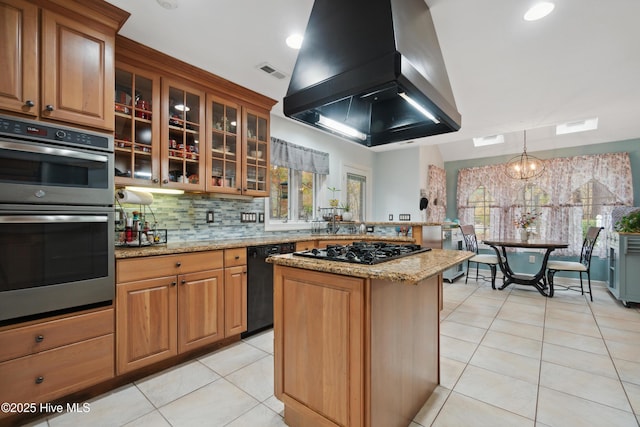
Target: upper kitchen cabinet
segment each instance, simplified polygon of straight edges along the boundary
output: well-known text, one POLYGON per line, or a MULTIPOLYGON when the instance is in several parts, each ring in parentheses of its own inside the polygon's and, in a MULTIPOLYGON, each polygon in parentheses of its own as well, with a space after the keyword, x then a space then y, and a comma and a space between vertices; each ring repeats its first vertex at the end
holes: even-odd
POLYGON ((245 155, 243 158, 243 169, 245 172, 243 188, 243 193, 247 195, 265 197, 269 195, 269 163, 270 147, 269 124, 269 115, 266 113, 262 113, 249 109, 245 109, 243 113, 245 155))
POLYGON ((57 121, 106 130, 113 130, 114 126, 114 53, 116 32, 128 17, 127 13, 101 0, 79 1, 45 0, 0 0, 0 18, 3 23, 0 51, 0 58, 8 71, 0 84, 0 109, 10 113, 17 113, 41 119, 57 121))
POLYGON ((163 79, 162 91, 161 164, 162 186, 190 190, 200 191, 205 189, 204 180, 205 156, 201 156, 201 151, 204 144, 203 134, 205 121, 205 94, 197 89, 172 80, 163 79))
POLYGON ((35 117, 39 111, 38 82, 38 37, 39 33, 38 16, 38 7, 24 0, 0 0, 0 21, 2 25, 0 29, 0 61, 3 65, 3 76, 0 80, 0 109, 5 111, 16 112, 35 117))
POLYGON ((114 106, 115 116, 115 180, 117 184, 128 185, 157 185, 160 181, 160 77, 156 74, 143 71, 129 65, 116 63, 115 80, 115 102, 114 106))
POLYGON ((208 172, 206 190, 212 192, 265 197, 268 196, 269 158, 269 113, 259 113, 241 105, 212 95, 208 95, 207 108, 209 132, 207 162, 207 168, 208 172))
POLYGON ((212 192, 236 194, 240 194, 242 189, 242 156, 243 152, 241 140, 241 105, 209 94, 207 94, 207 112, 208 136, 207 165, 206 190, 212 192))
MULTIPOLYGON (((153 165, 142 170, 140 176, 147 175, 151 169, 151 178, 145 185, 182 189, 186 191, 202 191, 263 197, 269 194, 269 113, 276 101, 121 36, 116 36, 116 68, 133 72, 142 77, 158 76, 161 82, 159 132, 154 129, 158 115, 155 109, 158 102, 154 100, 150 124, 152 130, 150 162, 159 163, 160 182, 156 183, 153 165), (155 155, 157 138, 160 147, 158 160, 155 155)), ((135 94, 126 94, 124 103, 115 102, 116 108, 129 108, 127 95, 135 98, 135 94)), ((119 143, 118 132, 121 127, 117 121, 126 113, 116 113, 116 143, 119 143)), ((137 178, 134 171, 138 169, 131 159, 132 179, 137 178)), ((128 177, 122 179, 116 178, 116 183, 127 184, 128 177)), ((128 130, 133 146, 135 134, 133 130, 128 130)), ((126 173, 130 169, 126 168, 120 171, 126 173)), ((116 95, 120 88, 116 84, 116 95)))

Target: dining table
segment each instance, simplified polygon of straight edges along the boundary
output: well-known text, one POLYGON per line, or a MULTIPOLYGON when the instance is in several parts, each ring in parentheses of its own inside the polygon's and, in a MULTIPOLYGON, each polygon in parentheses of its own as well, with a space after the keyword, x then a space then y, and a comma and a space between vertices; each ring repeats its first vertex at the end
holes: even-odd
POLYGON ((553 284, 547 282, 545 274, 550 254, 555 250, 569 247, 567 242, 544 240, 502 240, 486 239, 482 242, 495 250, 498 260, 499 266, 504 276, 504 280, 503 284, 499 289, 501 290, 512 284, 534 286, 544 297, 553 297, 554 293, 553 284), (538 272, 534 274, 517 273, 512 270, 507 255, 507 248, 518 248, 544 250, 545 252, 538 272))

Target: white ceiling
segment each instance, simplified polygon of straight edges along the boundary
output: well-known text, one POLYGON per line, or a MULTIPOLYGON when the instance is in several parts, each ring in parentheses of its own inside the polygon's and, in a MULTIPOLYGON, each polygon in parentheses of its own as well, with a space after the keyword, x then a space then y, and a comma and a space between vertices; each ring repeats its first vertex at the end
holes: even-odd
MULTIPOLYGON (((534 0, 425 0, 430 7, 458 108, 462 116, 462 129, 457 132, 415 140, 417 144, 438 145, 445 161, 460 160, 521 152, 523 129, 527 130, 528 152, 565 147, 640 138, 640 0, 555 0, 556 8, 548 17, 536 22, 526 22, 521 17, 534 0), (555 124, 599 117, 599 130, 555 137, 555 124), (474 148, 471 137, 506 134, 506 144, 474 148)), ((272 114, 282 115, 281 101, 286 92, 297 52, 285 46, 285 38, 292 32, 303 33, 314 0, 175 0, 179 6, 173 10, 165 10, 154 0, 107 0, 132 14, 119 33, 127 37, 279 101, 272 114), (279 80, 256 68, 266 62, 288 75, 286 79, 279 80)), ((379 151, 407 147, 406 143, 396 143, 373 149, 379 151)))

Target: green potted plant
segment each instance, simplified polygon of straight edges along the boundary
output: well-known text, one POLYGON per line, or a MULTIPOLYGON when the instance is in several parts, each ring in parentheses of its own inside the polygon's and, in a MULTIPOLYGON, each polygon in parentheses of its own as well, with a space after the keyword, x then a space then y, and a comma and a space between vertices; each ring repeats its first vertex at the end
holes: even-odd
POLYGON ((623 233, 640 233, 640 210, 637 210, 626 215, 621 218, 615 225, 615 231, 623 233))
POLYGON ((351 211, 350 210, 350 203, 346 202, 340 206, 343 209, 342 218, 345 221, 350 221, 353 219, 353 215, 351 211))
POLYGON ((329 199, 329 205, 332 207, 338 207, 339 203, 339 199, 337 199, 335 193, 341 191, 335 187, 328 187, 328 191, 329 189, 332 193, 332 197, 333 198, 329 199))

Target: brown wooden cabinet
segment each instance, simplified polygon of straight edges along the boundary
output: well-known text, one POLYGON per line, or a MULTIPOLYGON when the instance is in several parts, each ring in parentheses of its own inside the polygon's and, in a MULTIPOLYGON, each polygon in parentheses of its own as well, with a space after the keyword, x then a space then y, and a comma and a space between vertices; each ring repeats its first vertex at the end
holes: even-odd
POLYGON ((206 156, 201 155, 204 146, 205 104, 205 93, 185 83, 163 78, 162 82, 161 111, 161 185, 164 187, 195 191, 204 191, 205 163, 206 156))
POLYGON ((224 338, 223 300, 223 251, 208 251, 195 253, 116 260, 116 345, 117 373, 122 374, 173 356, 179 353, 224 338))
POLYGON ((225 337, 225 293, 227 286, 224 271, 220 268, 215 270, 210 270, 178 276, 178 323, 179 327, 178 340, 178 352, 184 352, 219 340, 225 337))
MULTIPOLYGON (((143 185, 160 186, 198 192, 202 191, 263 197, 269 195, 270 110, 276 101, 271 99, 142 45, 122 37, 116 37, 116 56, 118 69, 128 70, 135 69, 138 75, 150 77, 159 75, 161 88, 160 99, 160 131, 153 130, 151 152, 155 150, 155 140, 159 141, 160 153, 159 158, 150 155, 151 162, 160 162, 160 182, 154 181, 156 168, 145 166, 144 175, 148 176, 150 168, 153 176, 143 185)), ((118 152, 118 119, 121 115, 116 113, 116 152, 118 152)), ((116 183, 128 184, 129 178, 121 179, 116 178, 116 183)), ((158 113, 154 110, 151 121, 152 130, 158 113)), ((135 164, 130 175, 135 178, 135 164)), ((130 131, 131 144, 135 135, 130 131)), ((125 148, 129 146, 129 141, 124 141, 125 148)), ((116 108, 126 108, 116 103, 116 108)), ((127 174, 128 169, 120 172, 127 174)))
MULTIPOLYGON (((0 385, 0 401, 20 403, 32 402, 37 403, 50 401, 108 379, 114 377, 114 308, 102 308, 69 315, 58 316, 45 321, 35 321, 20 325, 6 327, 0 330, 0 385)), ((0 413, 0 418, 9 414, 0 413)))
POLYGON ((38 17, 38 7, 25 0, 0 0, 0 20, 3 26, 0 41, 0 64, 2 62, 3 76, 0 80, 0 110, 20 113, 35 117, 39 114, 39 68, 38 45, 39 32, 38 17))
POLYGON ((246 248, 225 249, 225 335, 227 337, 239 334, 247 330, 247 267, 246 248))
POLYGON ((0 85, 0 108, 9 112, 24 114, 32 117, 63 122, 112 131, 114 127, 113 101, 115 33, 127 17, 127 13, 103 1, 91 0, 84 2, 34 2, 42 6, 38 21, 38 9, 30 2, 15 0, 0 0, 0 12, 3 22, 8 24, 8 37, 2 37, 1 59, 8 72, 0 85))
POLYGON ((122 374, 243 332, 246 328, 246 248, 116 260, 117 283, 116 288, 116 345, 117 373, 122 374))
POLYGON ((115 156, 115 183, 121 185, 158 186, 160 181, 160 75, 126 64, 116 62, 115 102, 113 107, 115 116, 115 130, 114 134, 115 156))

